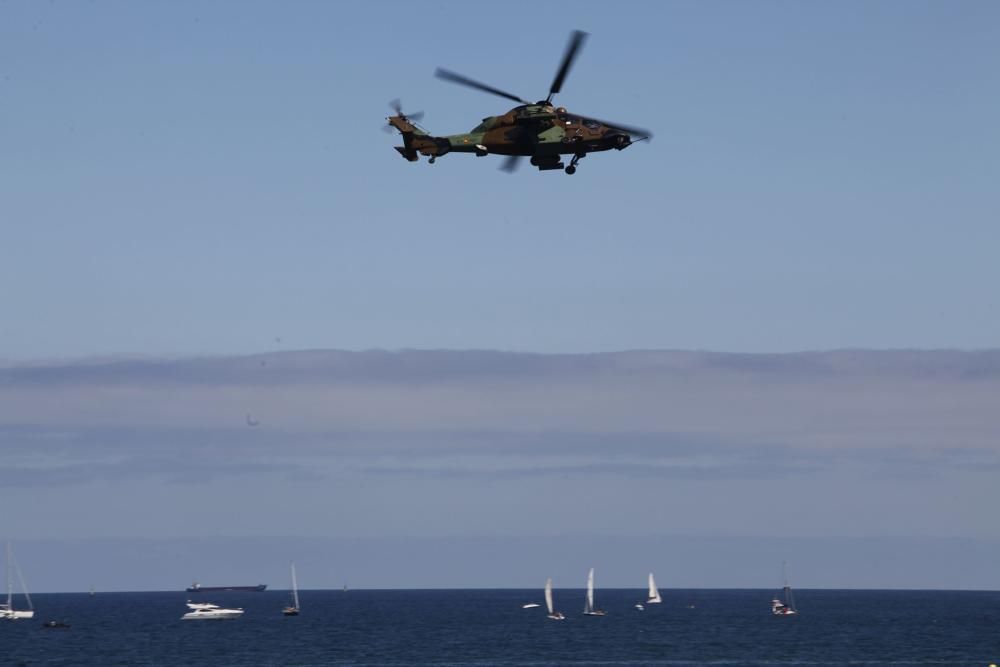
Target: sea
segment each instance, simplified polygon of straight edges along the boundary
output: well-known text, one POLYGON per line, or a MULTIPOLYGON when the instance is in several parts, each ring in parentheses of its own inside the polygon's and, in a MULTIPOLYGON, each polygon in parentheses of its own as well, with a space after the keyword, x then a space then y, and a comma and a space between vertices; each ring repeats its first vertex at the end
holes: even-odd
POLYGON ((692 665, 891 665, 899 667, 929 665, 984 667, 1000 662, 1000 592, 796 590, 799 616, 773 617, 769 606, 774 590, 662 590, 663 602, 635 609, 645 590, 597 590, 596 605, 609 613, 602 617, 583 616, 584 590, 556 589, 554 605, 566 615, 565 621, 547 620, 542 590, 300 590, 301 616, 285 618, 280 611, 289 600, 287 592, 198 594, 196 600, 245 609, 240 619, 181 621, 189 594, 174 592, 40 594, 33 596, 35 619, 0 623, 0 665, 18 667, 49 665, 95 666, 358 665, 529 665, 533 666, 692 665), (48 619, 66 622, 69 628, 42 628, 48 619), (529 602, 541 603, 541 608, 522 609, 529 602))

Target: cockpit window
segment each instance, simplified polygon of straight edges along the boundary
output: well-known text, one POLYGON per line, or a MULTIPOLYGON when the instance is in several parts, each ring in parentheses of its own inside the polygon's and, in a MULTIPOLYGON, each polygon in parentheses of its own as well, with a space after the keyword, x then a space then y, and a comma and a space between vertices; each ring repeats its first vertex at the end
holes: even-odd
POLYGON ((473 129, 470 133, 480 133, 485 132, 491 128, 495 123, 495 117, 488 117, 483 119, 483 121, 473 129))

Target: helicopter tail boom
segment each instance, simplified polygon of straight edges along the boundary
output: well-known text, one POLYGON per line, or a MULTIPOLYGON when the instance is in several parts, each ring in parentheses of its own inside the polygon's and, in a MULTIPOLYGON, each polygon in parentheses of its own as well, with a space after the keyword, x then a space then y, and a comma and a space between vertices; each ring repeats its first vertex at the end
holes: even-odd
POLYGON ((419 159, 418 153, 426 155, 432 158, 447 153, 450 149, 450 144, 447 139, 432 136, 412 123, 405 115, 392 116, 387 119, 390 125, 399 131, 403 138, 404 146, 398 146, 394 148, 407 160, 413 162, 419 159))

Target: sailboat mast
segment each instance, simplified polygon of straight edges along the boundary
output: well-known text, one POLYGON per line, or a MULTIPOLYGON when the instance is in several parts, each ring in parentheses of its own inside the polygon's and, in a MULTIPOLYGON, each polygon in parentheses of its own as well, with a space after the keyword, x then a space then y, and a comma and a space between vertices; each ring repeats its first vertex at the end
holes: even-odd
POLYGON ((12 555, 10 541, 7 541, 6 546, 6 567, 7 589, 6 607, 8 611, 13 611, 12 602, 12 597, 13 583, 11 567, 11 553, 12 555))
POLYGON ((588 613, 594 611, 594 569, 591 568, 588 575, 587 588, 587 593, 585 607, 585 612, 588 613))
POLYGON ((652 603, 661 603, 661 598, 652 573, 651 571, 649 574, 649 585, 648 598, 647 602, 652 603))
POLYGON ((787 568, 787 562, 783 560, 783 576, 784 580, 783 593, 786 605, 795 612, 796 609, 791 588, 788 581, 787 568))
POLYGON ((299 600, 297 586, 296 574, 295 565, 292 561, 291 568, 292 581, 293 593, 294 605, 296 609, 299 609, 299 600))

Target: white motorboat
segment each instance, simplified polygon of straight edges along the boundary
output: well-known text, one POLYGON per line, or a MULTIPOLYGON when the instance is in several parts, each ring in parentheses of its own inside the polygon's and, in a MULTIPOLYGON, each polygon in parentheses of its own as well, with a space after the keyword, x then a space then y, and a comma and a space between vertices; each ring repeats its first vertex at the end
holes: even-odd
POLYGON ((283 608, 283 615, 288 616, 296 616, 300 614, 300 609, 297 585, 295 566, 293 561, 291 565, 292 593, 292 604, 283 608))
POLYGON ((0 605, 0 620, 9 620, 30 619, 34 617, 33 605, 22 575, 14 557, 10 542, 8 542, 6 548, 6 571, 7 591, 6 602, 0 605), (13 602, 13 580, 15 572, 19 581, 21 590, 28 606, 27 610, 15 610, 13 602))
POLYGON ((552 579, 548 577, 545 588, 545 597, 548 613, 547 617, 552 620, 564 620, 565 616, 560 611, 554 611, 552 591, 552 579))
POLYGON ((214 620, 233 619, 242 616, 244 612, 242 608, 223 608, 211 603, 196 603, 188 602, 187 607, 192 610, 182 616, 180 620, 214 620))
POLYGON ((607 612, 595 608, 594 603, 594 568, 591 568, 588 575, 586 599, 583 614, 591 616, 604 616, 607 612))
POLYGON ((650 572, 648 578, 648 597, 646 603, 651 604, 661 603, 662 601, 657 587, 655 583, 654 577, 652 572, 650 572))
POLYGON ((643 604, 639 603, 636 603, 634 606, 637 610, 642 611, 644 611, 645 608, 643 604))
POLYGON ((522 604, 522 609, 528 609, 540 607, 541 606, 537 603, 527 603, 523 605, 522 604))
POLYGON ((783 599, 774 598, 771 602, 772 615, 783 616, 795 615, 798 613, 795 604, 791 588, 789 585, 787 575, 787 568, 785 563, 783 563, 784 584, 783 591, 783 599))

